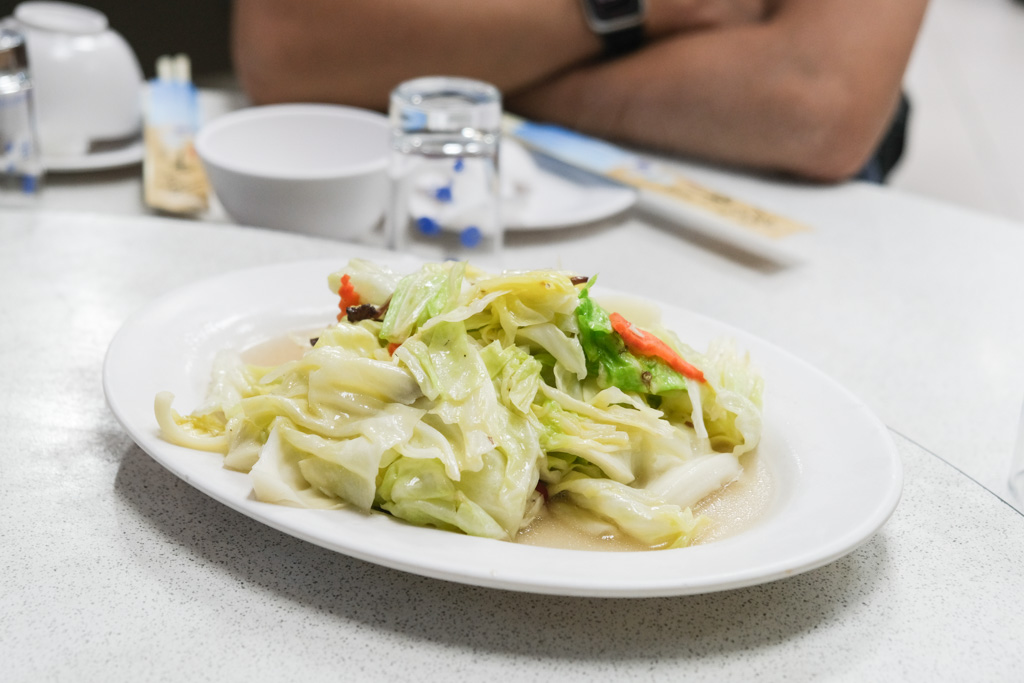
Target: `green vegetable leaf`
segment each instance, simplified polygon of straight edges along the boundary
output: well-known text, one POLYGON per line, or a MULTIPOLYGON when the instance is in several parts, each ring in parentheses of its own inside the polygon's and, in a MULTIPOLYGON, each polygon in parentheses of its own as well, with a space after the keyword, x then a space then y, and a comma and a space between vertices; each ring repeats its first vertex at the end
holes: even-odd
POLYGON ((586 357, 588 374, 597 377, 598 383, 602 388, 614 386, 624 391, 657 395, 679 390, 686 391, 687 387, 686 379, 659 359, 638 356, 629 351, 619 335, 613 331, 607 312, 588 295, 592 280, 580 293, 576 314, 579 330, 579 339, 586 357))

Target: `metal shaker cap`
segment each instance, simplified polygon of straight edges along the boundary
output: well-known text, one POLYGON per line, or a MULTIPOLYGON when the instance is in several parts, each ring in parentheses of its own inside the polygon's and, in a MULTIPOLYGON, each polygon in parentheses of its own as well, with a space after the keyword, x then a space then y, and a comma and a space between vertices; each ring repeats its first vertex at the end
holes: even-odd
POLYGON ((15 73, 27 70, 28 61, 24 38, 20 33, 4 26, 0 31, 0 73, 15 73))

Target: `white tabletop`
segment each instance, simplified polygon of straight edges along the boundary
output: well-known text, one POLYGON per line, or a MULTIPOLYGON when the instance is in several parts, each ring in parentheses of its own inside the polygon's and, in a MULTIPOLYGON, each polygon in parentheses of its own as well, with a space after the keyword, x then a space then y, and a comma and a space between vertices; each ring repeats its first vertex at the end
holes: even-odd
MULTIPOLYGON (((679 162, 675 164, 693 180, 812 226, 811 232, 791 238, 797 263, 784 265, 749 255, 651 215, 632 213, 603 223, 558 230, 509 233, 502 265, 523 268, 556 265, 601 276, 602 284, 692 309, 760 335, 812 363, 851 389, 892 428, 933 451, 1013 505, 1024 506, 1011 495, 1007 483, 1024 397, 1024 357, 1017 342, 1024 337, 1024 308, 1012 304, 1014 295, 1024 291, 1024 224, 865 183, 823 187, 777 182, 679 162)), ((145 215, 138 167, 96 173, 53 175, 38 208, 131 216, 145 215)), ((227 223, 229 219, 215 198, 203 221, 227 223)), ((206 97, 207 108, 216 116, 231 100, 206 97)))
POLYGON ((1022 284, 1023 226, 864 184, 812 189, 684 165, 693 178, 813 225, 796 266, 774 266, 639 214, 578 228, 509 235, 503 266, 560 266, 599 275, 604 285, 696 310, 766 338, 817 366, 859 395, 891 429, 907 472, 904 497, 891 521, 865 545, 823 569, 759 587, 688 598, 621 600, 540 597, 458 585, 396 572, 338 555, 264 527, 215 503, 164 471, 131 442, 105 406, 99 377, 105 347, 128 315, 167 290, 229 269, 336 254, 340 264, 360 247, 286 233, 142 216, 137 168, 52 179, 40 207, 0 210, 0 409, 0 500, 4 615, 0 651, 14 680, 79 679, 85 671, 108 680, 290 678, 298 672, 312 680, 337 675, 369 680, 505 677, 515 680, 673 679, 689 673, 712 673, 722 680, 827 678, 831 680, 1010 679, 1016 674, 1024 592, 1024 519, 987 489, 1006 496, 1005 482, 1024 389, 1024 311, 1011 304, 1022 284))

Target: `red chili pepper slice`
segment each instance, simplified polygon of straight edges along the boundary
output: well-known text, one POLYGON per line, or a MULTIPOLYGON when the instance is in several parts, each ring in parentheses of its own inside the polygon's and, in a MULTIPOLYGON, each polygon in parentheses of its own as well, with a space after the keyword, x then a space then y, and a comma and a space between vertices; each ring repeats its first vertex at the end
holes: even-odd
POLYGON ((706 381, 702 371, 686 361, 681 356, 658 337, 632 324, 618 313, 611 313, 609 317, 613 330, 620 335, 628 348, 639 355, 650 357, 656 357, 684 376, 702 383, 706 381))
POLYGON ((359 294, 355 290, 354 286, 352 285, 348 274, 344 274, 341 279, 341 283, 338 292, 340 299, 339 307, 340 311, 337 318, 340 322, 346 315, 346 310, 351 306, 356 306, 361 303, 359 294))

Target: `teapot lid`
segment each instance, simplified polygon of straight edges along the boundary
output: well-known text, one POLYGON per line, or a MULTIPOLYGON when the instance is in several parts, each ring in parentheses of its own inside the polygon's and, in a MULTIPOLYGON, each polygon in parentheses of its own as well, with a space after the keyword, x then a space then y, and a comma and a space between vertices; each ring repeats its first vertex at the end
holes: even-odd
POLYGON ((98 10, 73 3, 54 1, 30 1, 21 3, 15 8, 14 15, 20 23, 33 28, 69 34, 92 34, 104 32, 108 27, 108 20, 105 14, 98 10))

